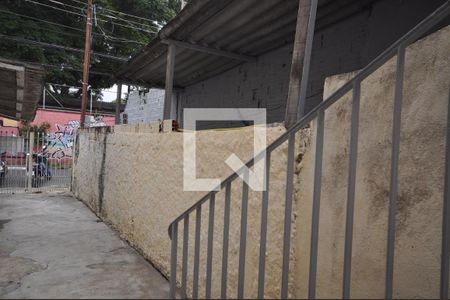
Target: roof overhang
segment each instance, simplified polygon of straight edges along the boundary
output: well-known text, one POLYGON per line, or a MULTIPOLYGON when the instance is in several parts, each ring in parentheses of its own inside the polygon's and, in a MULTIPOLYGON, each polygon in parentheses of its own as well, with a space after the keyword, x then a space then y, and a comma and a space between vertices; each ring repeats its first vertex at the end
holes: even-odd
MULTIPOLYGON (((244 62, 253 61, 262 54, 294 42, 299 0, 293 0, 223 0, 219 1, 211 0, 193 0, 172 20, 162 28, 157 37, 148 44, 144 49, 125 64, 116 74, 116 78, 124 82, 157 87, 164 87, 165 83, 167 55, 167 46, 171 44, 176 46, 176 51, 173 88, 183 88, 224 72, 244 62)), ((376 0, 320 0, 317 14, 316 31, 332 25, 359 12, 369 3, 376 0)))
POLYGON ((17 120, 22 120, 33 121, 39 101, 41 99, 44 85, 45 70, 41 66, 20 62, 8 60, 0 58, 0 115, 17 120))

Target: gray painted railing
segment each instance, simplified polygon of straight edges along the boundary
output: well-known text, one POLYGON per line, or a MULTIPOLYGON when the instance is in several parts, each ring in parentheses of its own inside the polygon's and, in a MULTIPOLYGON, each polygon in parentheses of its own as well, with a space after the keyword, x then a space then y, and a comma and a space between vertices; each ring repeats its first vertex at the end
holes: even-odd
MULTIPOLYGON (((353 90, 351 125, 351 133, 345 236, 343 287, 342 292, 343 298, 349 298, 350 294, 353 224, 358 139, 360 96, 361 82, 391 58, 397 55, 397 62, 392 142, 391 177, 390 181, 385 286, 385 298, 392 298, 393 288, 393 276, 396 208, 399 147, 400 139, 400 124, 402 103, 405 56, 405 48, 430 30, 450 14, 450 0, 443 5, 371 62, 354 77, 319 105, 303 117, 291 128, 266 148, 265 175, 266 191, 262 192, 262 198, 258 285, 258 298, 264 298, 267 227, 271 153, 287 140, 288 144, 288 156, 283 246, 281 298, 287 298, 288 292, 289 259, 291 236, 291 225, 294 167, 295 134, 317 118, 317 134, 316 139, 312 221, 311 228, 310 263, 308 297, 315 298, 317 263, 319 220, 323 146, 324 142, 324 113, 334 103, 349 92, 353 90)), ((178 226, 183 220, 184 230, 182 261, 181 294, 183 298, 187 298, 187 275, 189 219, 190 214, 196 213, 192 297, 198 299, 200 248, 201 216, 202 205, 209 201, 209 209, 205 298, 211 298, 211 282, 212 268, 214 215, 217 190, 206 195, 172 222, 169 228, 169 235, 172 239, 170 279, 171 297, 176 298, 176 288, 178 226)), ((443 300, 448 298, 450 234, 450 121, 448 119, 446 152, 442 238, 441 273, 440 295, 443 300)), ((221 298, 227 298, 228 251, 230 216, 231 185, 240 175, 248 176, 243 169, 231 175, 220 184, 220 190, 225 190, 221 291, 221 298)), ((244 292, 247 228, 248 186, 244 181, 242 193, 238 284, 237 293, 238 298, 243 298, 244 292)), ((249 168, 264 157, 263 152, 245 164, 249 168)))

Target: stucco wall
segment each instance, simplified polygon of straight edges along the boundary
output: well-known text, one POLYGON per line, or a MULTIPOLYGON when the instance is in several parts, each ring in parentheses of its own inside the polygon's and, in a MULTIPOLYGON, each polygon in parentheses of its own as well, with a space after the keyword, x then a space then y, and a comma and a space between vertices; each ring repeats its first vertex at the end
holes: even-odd
MULTIPOLYGON (((439 281, 441 246, 441 232, 447 116, 449 101, 450 55, 450 27, 446 27, 409 47, 406 52, 406 59, 400 145, 399 179, 396 221, 396 235, 394 265, 394 298, 439 298, 439 281)), ((392 137, 393 104, 395 81, 396 59, 394 58, 362 82, 356 185, 351 297, 358 298, 384 298, 388 207, 392 137)), ((350 131, 351 107, 351 92, 328 109, 325 115, 325 134, 320 219, 317 282, 317 298, 337 298, 342 296, 342 284, 350 131)), ((297 219, 296 266, 297 297, 306 297, 308 281, 312 194, 314 155, 313 151, 308 151, 303 161, 297 184, 297 198, 299 215, 297 219)), ((344 74, 328 78, 325 85, 325 94, 329 95, 354 74, 344 74)))
MULTIPOLYGON (((447 27, 407 48, 399 173, 399 188, 394 275, 394 297, 438 297, 441 230, 444 150, 450 73, 450 28, 447 27)), ((79 133, 73 187, 76 196, 83 201, 120 232, 122 236, 138 247, 164 274, 168 274, 170 251, 167 229, 169 223, 203 195, 199 192, 182 192, 182 133, 154 133, 151 125, 123 125, 108 129, 89 129, 79 133)), ((356 192, 352 285, 351 297, 379 298, 384 296, 384 284, 387 211, 395 70, 395 58, 362 82, 358 161, 356 192)), ((351 102, 348 94, 328 110, 326 116, 317 285, 317 296, 321 298, 341 297, 344 230, 351 102)), ((309 147, 308 129, 298 134, 296 150, 307 149, 296 169, 296 192, 294 206, 293 233, 295 237, 291 254, 290 295, 306 298, 308 280, 312 190, 314 143, 309 147)), ((287 149, 285 144, 273 152, 272 159, 269 211, 266 286, 266 297, 279 297, 280 287, 287 149)), ((202 177, 210 176, 224 178, 231 170, 222 161, 235 151, 243 160, 250 157, 252 149, 252 129, 247 128, 239 130, 200 132, 197 140, 198 174, 202 177)), ((245 290, 245 297, 255 297, 257 286, 261 193, 250 192, 245 290)), ((228 297, 236 297, 242 184, 238 180, 232 190, 229 260, 228 297)), ((219 297, 223 220, 223 192, 216 197, 216 222, 214 227, 213 296, 219 297)), ((200 282, 200 298, 204 295, 208 208, 207 203, 202 210, 200 282)), ((330 77, 326 82, 326 96, 344 83, 352 74, 330 77)), ((190 236, 189 253, 193 254, 193 243, 195 216, 190 217, 190 236)), ((285 131, 279 127, 269 128, 268 141, 272 140, 285 131)), ((192 281, 193 256, 189 256, 188 282, 192 281)), ((180 262, 183 231, 180 225, 178 261, 180 262)))
MULTIPOLYGON (((170 241, 167 232, 170 222, 203 196, 204 192, 183 192, 183 136, 180 132, 164 133, 154 133, 151 125, 140 124, 83 130, 78 134, 74 172, 73 189, 75 195, 106 221, 113 225, 124 237, 138 248, 165 274, 169 273, 170 241)), ((287 151, 285 144, 272 154, 272 163, 270 193, 267 257, 267 280, 266 296, 271 297, 278 297, 280 288, 282 253, 282 231, 283 225, 287 151)), ((226 178, 232 170, 223 162, 233 151, 244 161, 251 157, 253 149, 253 128, 247 128, 224 131, 200 131, 197 137, 197 172, 199 177, 226 178)), ((245 296, 251 297, 256 295, 258 270, 261 192, 249 192, 248 228, 245 296)), ((231 219, 229 247, 229 297, 237 297, 238 262, 242 184, 241 180, 237 180, 232 189, 231 219)), ((224 193, 219 193, 216 198, 213 276, 213 295, 219 298, 220 294, 224 200, 224 193)), ((202 210, 201 256, 200 261, 200 298, 204 295, 208 209, 207 203, 202 210)), ((188 280, 192 283, 193 250, 195 215, 190 216, 190 240, 189 275, 188 280)), ((284 132, 284 127, 269 127, 267 132, 268 142, 272 141, 284 132)), ((180 224, 179 241, 179 262, 181 262, 183 227, 180 224)), ((305 130, 297 140, 299 148, 300 141, 307 140, 309 130, 305 130)))

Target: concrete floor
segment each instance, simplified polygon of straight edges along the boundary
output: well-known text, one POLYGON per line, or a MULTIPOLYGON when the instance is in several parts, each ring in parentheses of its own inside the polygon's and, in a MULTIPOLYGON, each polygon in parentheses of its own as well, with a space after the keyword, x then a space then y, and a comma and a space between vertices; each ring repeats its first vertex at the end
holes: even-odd
POLYGON ((54 193, 50 194, 34 194, 0 195, 0 298, 167 298, 169 293, 169 285, 165 278, 131 247, 119 238, 118 234, 103 223, 86 207, 67 193, 54 193))

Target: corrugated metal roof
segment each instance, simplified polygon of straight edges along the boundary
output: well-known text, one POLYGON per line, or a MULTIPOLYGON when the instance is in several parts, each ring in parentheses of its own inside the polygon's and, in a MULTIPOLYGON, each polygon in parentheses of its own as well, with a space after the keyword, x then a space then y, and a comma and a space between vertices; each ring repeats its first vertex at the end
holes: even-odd
MULTIPOLYGON (((293 42, 294 38, 299 0, 224 0, 220 1, 210 0, 193 0, 180 13, 160 31, 158 37, 151 41, 148 46, 123 66, 116 76, 119 80, 130 82, 163 87, 165 81, 167 46, 162 40, 167 39, 179 41, 199 46, 255 57, 293 42)), ((242 63, 238 60, 183 48, 177 47, 174 77, 174 86, 180 88, 188 86, 224 72, 242 63)), ((352 15, 358 13, 361 9, 375 0, 321 0, 319 4, 316 26, 316 30, 320 30, 352 15)))
POLYGON ((0 58, 0 115, 18 120, 21 119, 31 121, 34 119, 38 103, 42 96, 44 82, 45 72, 44 68, 38 65, 9 60, 0 58))

